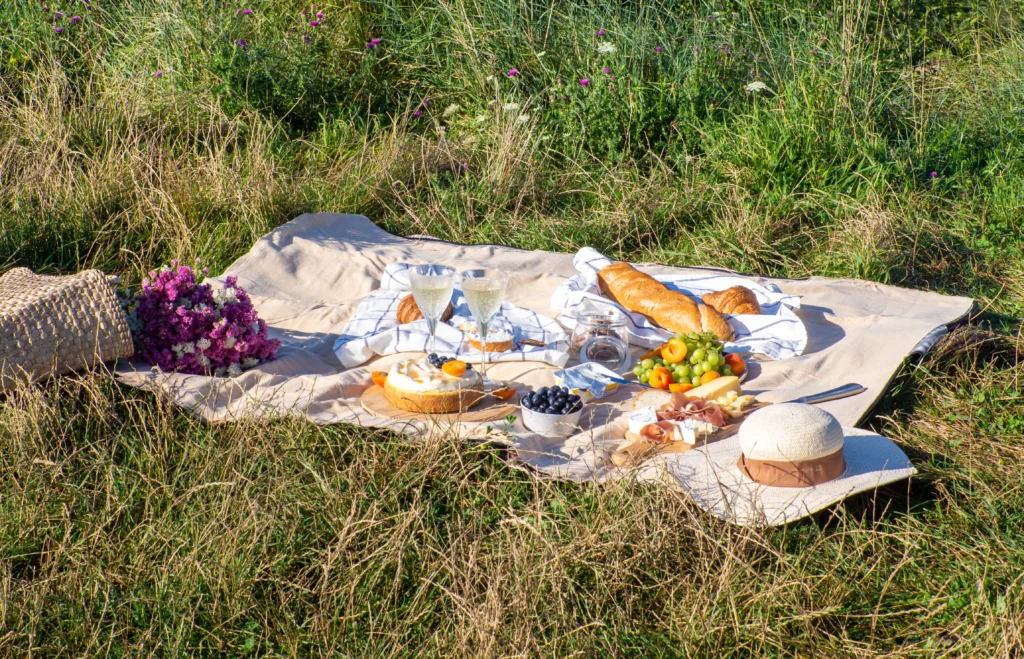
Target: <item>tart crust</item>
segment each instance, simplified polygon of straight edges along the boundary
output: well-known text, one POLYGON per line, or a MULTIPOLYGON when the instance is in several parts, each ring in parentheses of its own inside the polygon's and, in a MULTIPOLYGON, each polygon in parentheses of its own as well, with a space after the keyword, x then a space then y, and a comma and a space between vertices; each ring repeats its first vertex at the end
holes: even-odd
POLYGON ((482 383, 468 388, 438 392, 415 392, 394 387, 389 379, 385 382, 384 393, 388 401, 397 408, 408 411, 426 414, 434 414, 466 411, 481 400, 485 395, 482 383))

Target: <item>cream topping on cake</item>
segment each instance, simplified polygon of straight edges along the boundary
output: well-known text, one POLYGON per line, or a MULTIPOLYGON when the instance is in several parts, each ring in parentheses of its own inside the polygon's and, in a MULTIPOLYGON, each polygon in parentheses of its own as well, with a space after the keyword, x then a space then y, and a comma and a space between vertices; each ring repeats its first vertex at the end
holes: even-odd
MULTIPOLYGON (((512 333, 500 327, 488 327, 488 332, 487 343, 497 343, 501 342, 512 341, 513 337, 512 333)), ((458 328, 474 340, 479 341, 479 330, 476 322, 464 322, 458 328)))
POLYGON ((462 376, 453 376, 430 364, 426 357, 414 360, 408 360, 394 364, 389 371, 387 380, 390 385, 398 389, 415 392, 437 392, 456 391, 462 389, 475 388, 482 382, 482 378, 476 370, 468 368, 462 376))

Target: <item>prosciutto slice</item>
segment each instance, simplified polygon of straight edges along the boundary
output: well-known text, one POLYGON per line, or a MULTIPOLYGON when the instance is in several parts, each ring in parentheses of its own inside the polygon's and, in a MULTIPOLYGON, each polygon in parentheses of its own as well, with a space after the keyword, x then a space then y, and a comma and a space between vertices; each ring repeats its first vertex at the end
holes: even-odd
POLYGON ((716 404, 705 399, 681 400, 674 398, 672 402, 666 404, 657 411, 658 421, 681 421, 688 419, 705 422, 720 428, 730 424, 731 418, 725 410, 716 404))

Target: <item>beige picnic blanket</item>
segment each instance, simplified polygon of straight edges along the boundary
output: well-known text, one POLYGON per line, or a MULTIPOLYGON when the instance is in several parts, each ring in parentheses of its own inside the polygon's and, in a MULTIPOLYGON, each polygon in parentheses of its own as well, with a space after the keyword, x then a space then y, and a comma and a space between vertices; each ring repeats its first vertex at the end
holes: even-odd
MULTIPOLYGON (((497 245, 459 245, 428 238, 400 238, 385 232, 363 216, 330 213, 305 214, 264 236, 222 276, 236 275, 276 337, 284 342, 276 360, 231 379, 155 372, 143 364, 119 365, 118 376, 131 385, 155 388, 210 422, 277 415, 304 415, 316 423, 350 423, 373 427, 387 427, 413 434, 442 431, 467 436, 489 435, 512 442, 519 461, 549 476, 575 480, 601 479, 623 475, 602 459, 623 440, 604 431, 621 414, 632 387, 587 408, 583 433, 567 440, 542 440, 517 424, 504 430, 501 423, 440 429, 424 422, 395 421, 371 415, 360 406, 359 396, 370 384, 370 373, 411 355, 398 354, 376 359, 362 366, 345 371, 333 352, 333 343, 363 297, 378 288, 384 268, 392 262, 451 264, 457 268, 492 267, 510 272, 508 299, 515 304, 557 318, 558 311, 548 307, 551 294, 562 281, 576 274, 571 254, 521 250, 497 245)), ((784 292, 803 296, 799 314, 810 337, 803 356, 752 365, 743 390, 769 402, 779 402, 853 382, 866 386, 867 393, 821 405, 848 427, 857 424, 870 409, 906 359, 939 329, 962 318, 971 310, 972 300, 852 280, 816 278, 801 280, 753 279, 777 284, 784 292)), ((508 362, 489 365, 488 377, 516 382, 522 388, 553 384, 553 367, 538 362, 508 362)), ((649 273, 688 271, 661 266, 650 266, 649 273)), ((652 463, 638 475, 653 478, 657 465, 652 463)))

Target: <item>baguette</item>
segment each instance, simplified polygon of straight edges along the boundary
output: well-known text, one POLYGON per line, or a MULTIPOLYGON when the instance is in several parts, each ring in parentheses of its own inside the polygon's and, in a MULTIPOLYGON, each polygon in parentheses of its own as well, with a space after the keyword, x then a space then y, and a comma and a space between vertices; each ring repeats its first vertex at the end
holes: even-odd
POLYGON ((704 304, 695 302, 687 295, 670 289, 650 276, 637 270, 627 263, 619 262, 604 267, 598 273, 598 283, 602 293, 630 311, 640 313, 655 323, 672 332, 683 333, 711 331, 723 342, 732 339, 734 335, 732 327, 718 311, 704 304))

